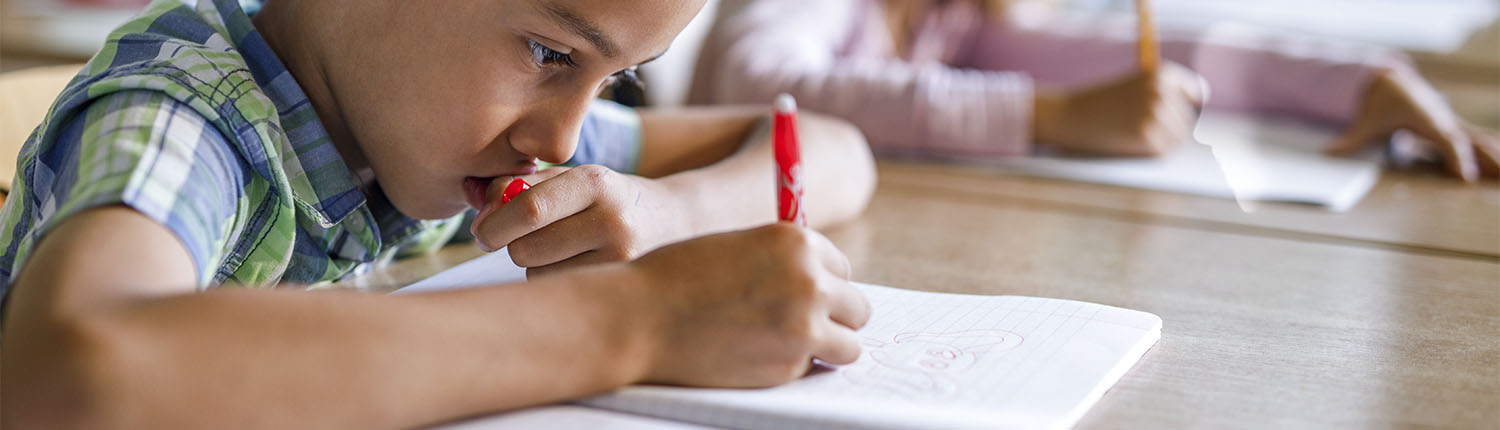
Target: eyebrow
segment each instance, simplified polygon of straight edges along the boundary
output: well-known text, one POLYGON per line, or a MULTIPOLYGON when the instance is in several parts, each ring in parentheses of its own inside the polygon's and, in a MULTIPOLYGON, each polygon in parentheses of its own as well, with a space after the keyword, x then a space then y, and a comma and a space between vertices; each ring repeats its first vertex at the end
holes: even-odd
POLYGON ((546 2, 544 9, 549 15, 578 36, 586 40, 607 58, 615 58, 619 52, 618 45, 600 31, 596 25, 567 7, 553 2, 546 2))

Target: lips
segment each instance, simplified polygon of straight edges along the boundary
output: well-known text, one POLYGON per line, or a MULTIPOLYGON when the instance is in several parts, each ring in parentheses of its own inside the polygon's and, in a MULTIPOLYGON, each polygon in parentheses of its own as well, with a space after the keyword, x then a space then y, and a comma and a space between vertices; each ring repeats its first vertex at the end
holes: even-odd
POLYGON ((464 178, 462 186, 466 203, 471 207, 477 210, 482 210, 488 200, 490 186, 496 181, 503 180, 507 182, 511 179, 536 173, 538 169, 535 159, 526 159, 513 169, 501 172, 489 172, 492 176, 471 176, 464 178))
POLYGON ((485 203, 487 190, 496 177, 483 178, 471 177, 466 177, 463 183, 464 193, 467 203, 473 208, 477 210, 482 209, 485 203))

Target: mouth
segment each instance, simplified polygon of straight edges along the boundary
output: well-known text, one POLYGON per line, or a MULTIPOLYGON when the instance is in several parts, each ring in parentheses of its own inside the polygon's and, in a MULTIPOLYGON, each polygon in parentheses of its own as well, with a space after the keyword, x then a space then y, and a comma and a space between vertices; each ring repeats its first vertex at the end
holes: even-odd
POLYGON ((490 184, 494 182, 498 177, 479 178, 477 177, 466 177, 463 182, 464 193, 466 201, 470 207, 477 210, 482 209, 485 202, 486 194, 490 184))
POLYGON ((497 181, 506 183, 521 176, 533 174, 537 171, 537 166, 533 163, 527 163, 520 168, 499 174, 501 175, 484 177, 472 176, 464 178, 462 186, 466 202, 471 207, 477 210, 482 210, 489 199, 491 185, 497 181))

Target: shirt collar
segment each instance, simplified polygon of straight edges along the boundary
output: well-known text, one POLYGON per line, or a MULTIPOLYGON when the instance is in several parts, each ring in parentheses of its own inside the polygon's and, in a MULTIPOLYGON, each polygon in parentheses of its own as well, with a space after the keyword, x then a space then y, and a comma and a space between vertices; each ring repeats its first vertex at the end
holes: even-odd
MULTIPOLYGON (((356 178, 338 153, 309 100, 292 75, 252 25, 250 18, 237 0, 213 0, 202 3, 215 8, 235 46, 244 58, 254 78, 277 108, 287 145, 280 150, 280 162, 291 186, 293 196, 306 205, 326 228, 339 223, 367 203, 366 197, 359 187, 356 178)), ((398 213, 390 214, 375 214, 375 219, 405 225, 417 222, 398 213)), ((245 6, 258 10, 258 2, 248 1, 245 6)), ((381 211, 396 212, 393 207, 385 205, 381 211)))

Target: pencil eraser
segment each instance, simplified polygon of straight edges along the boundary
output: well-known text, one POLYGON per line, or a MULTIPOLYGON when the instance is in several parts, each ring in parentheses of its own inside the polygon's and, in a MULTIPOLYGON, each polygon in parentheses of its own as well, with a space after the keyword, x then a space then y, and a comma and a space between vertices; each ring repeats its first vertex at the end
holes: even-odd
POLYGON ((774 105, 774 109, 778 112, 787 113, 796 112, 796 103, 795 99, 792 95, 785 93, 781 93, 775 98, 774 105))
POLYGON ((518 178, 508 184, 503 191, 501 197, 501 204, 507 203, 524 191, 528 189, 532 186, 522 179, 518 178))

